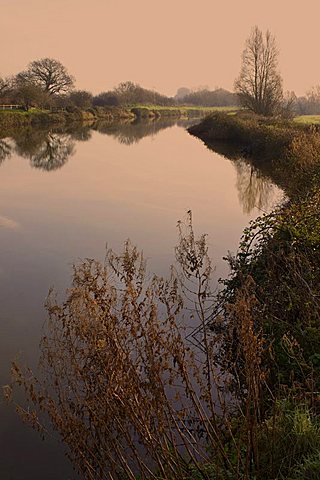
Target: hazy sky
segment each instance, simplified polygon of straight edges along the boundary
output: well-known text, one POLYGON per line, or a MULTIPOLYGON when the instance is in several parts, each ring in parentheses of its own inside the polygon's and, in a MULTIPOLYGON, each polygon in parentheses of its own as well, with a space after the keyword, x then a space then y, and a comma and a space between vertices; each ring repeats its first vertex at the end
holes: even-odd
POLYGON ((0 0, 0 77, 22 71, 30 61, 44 57, 52 57, 61 61, 76 78, 77 88, 90 90, 95 93, 112 88, 121 81, 131 80, 169 95, 174 95, 180 86, 193 87, 203 85, 233 88, 233 82, 239 71, 241 54, 245 40, 254 24, 263 29, 269 28, 275 35, 280 49, 280 66, 284 81, 285 89, 294 90, 301 95, 313 85, 320 83, 319 32, 320 2, 316 0, 297 1, 293 0, 140 0, 0 0))

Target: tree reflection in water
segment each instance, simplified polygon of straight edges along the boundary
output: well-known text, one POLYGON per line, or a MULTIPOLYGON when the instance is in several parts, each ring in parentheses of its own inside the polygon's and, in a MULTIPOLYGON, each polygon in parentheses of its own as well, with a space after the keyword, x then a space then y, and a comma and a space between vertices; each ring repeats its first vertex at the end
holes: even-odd
POLYGON ((163 130, 171 127, 175 125, 185 128, 197 120, 190 120, 163 119, 162 120, 140 121, 127 121, 116 123, 112 123, 104 121, 85 123, 75 123, 62 127, 51 127, 50 129, 42 127, 29 127, 17 130, 12 136, 14 142, 14 146, 10 144, 7 139, 0 140, 0 164, 13 152, 20 156, 29 160, 32 167, 48 171, 53 171, 62 167, 75 152, 75 143, 81 141, 81 142, 90 140, 94 131, 113 137, 120 143, 126 145, 131 145, 137 143, 147 136, 154 136, 163 130))
POLYGON ((75 153, 75 144, 69 135, 49 134, 44 141, 36 154, 30 158, 30 163, 32 167, 38 168, 43 170, 50 171, 56 170, 62 167, 67 161, 69 157, 75 153))
POLYGON ((2 164, 3 163, 5 159, 10 157, 12 152, 12 148, 10 144, 7 139, 0 139, 0 164, 2 164))
POLYGON ((94 127, 99 133, 109 135, 116 139, 119 143, 130 146, 131 145, 137 143, 147 136, 153 136, 157 134, 162 130, 172 127, 176 124, 176 120, 164 120, 158 121, 154 120, 148 121, 142 121, 138 120, 133 122, 125 122, 118 124, 113 124, 109 122, 98 122, 94 127))
POLYGON ((45 130, 29 129, 19 133, 15 138, 15 152, 19 155, 30 160, 30 164, 32 167, 41 169, 47 171, 52 171, 61 168, 67 161, 70 156, 74 154, 75 150, 75 143, 69 134, 65 134, 49 132, 45 130))
POLYGON ((60 133, 68 134, 73 140, 80 142, 85 142, 90 140, 92 136, 94 122, 87 123, 83 124, 73 124, 69 126, 62 129, 60 133))
POLYGON ((206 147, 230 160, 235 167, 237 176, 236 185, 238 192, 238 197, 245 214, 250 214, 255 207, 263 212, 269 210, 274 200, 274 184, 272 181, 272 164, 269 159, 267 161, 262 157, 254 157, 247 159, 243 157, 243 146, 232 143, 227 143, 223 141, 206 142, 206 147))
POLYGON ((264 211, 268 210, 270 203, 272 200, 273 186, 269 179, 263 176, 260 171, 254 168, 254 167, 244 160, 238 159, 234 164, 237 174, 237 180, 236 184, 238 191, 239 200, 243 208, 243 212, 249 215, 254 208, 264 211))

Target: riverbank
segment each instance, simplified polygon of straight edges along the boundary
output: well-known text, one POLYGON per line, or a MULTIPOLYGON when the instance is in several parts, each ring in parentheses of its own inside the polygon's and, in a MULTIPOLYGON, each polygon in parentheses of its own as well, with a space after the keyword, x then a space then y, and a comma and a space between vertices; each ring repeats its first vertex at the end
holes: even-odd
POLYGON ((113 121, 117 121, 125 119, 131 120, 135 118, 135 115, 129 110, 117 107, 107 108, 98 107, 85 110, 74 108, 70 110, 52 111, 48 111, 35 109, 31 109, 28 111, 0 111, 0 129, 30 126, 53 125, 61 124, 62 125, 78 121, 82 122, 100 120, 113 121))
POLYGON ((224 112, 227 114, 232 114, 236 112, 240 107, 211 107, 177 106, 168 107, 151 105, 143 105, 139 106, 134 106, 130 111, 135 114, 137 118, 166 118, 170 117, 177 118, 201 118, 210 114, 214 112, 224 112))
POLYGON ((188 128, 189 133, 203 140, 208 147, 232 159, 245 158, 269 177, 292 198, 307 194, 318 180, 320 164, 320 129, 315 125, 254 116, 250 114, 240 113, 232 116, 216 112, 207 117, 198 124, 188 128))
MULTIPOLYGON (((200 118, 218 109, 220 110, 223 108, 215 107, 211 108, 207 107, 200 108, 192 107, 169 107, 151 106, 117 107, 99 107, 82 110, 75 107, 68 110, 52 111, 48 111, 36 109, 31 109, 28 111, 0 111, 0 134, 4 132, 8 129, 13 129, 28 126, 57 125, 64 125, 75 122, 84 122, 101 120, 110 122, 127 121, 132 121, 136 119, 183 118, 200 118)), ((233 112, 234 109, 226 107, 227 111, 233 112)))
POLYGON ((255 476, 245 478, 288 478, 295 480, 320 478, 320 444, 317 433, 320 423, 320 296, 320 134, 317 126, 300 125, 293 122, 244 115, 228 116, 215 114, 189 129, 190 133, 203 140, 208 147, 235 161, 244 157, 251 166, 260 170, 286 191, 288 200, 271 214, 260 217, 245 229, 236 256, 229 257, 230 273, 220 294, 219 316, 213 319, 210 326, 222 346, 219 360, 220 368, 233 378, 232 390, 239 400, 245 413, 232 419, 237 426, 232 435, 244 434, 237 438, 234 454, 243 448, 251 458, 250 470, 255 476), (221 334, 221 311, 224 319, 224 330, 221 334))

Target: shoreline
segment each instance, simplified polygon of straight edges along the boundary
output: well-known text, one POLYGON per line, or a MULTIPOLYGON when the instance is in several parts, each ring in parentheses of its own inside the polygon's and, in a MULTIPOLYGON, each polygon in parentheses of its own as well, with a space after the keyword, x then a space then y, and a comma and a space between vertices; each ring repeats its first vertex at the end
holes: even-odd
POLYGON ((283 189, 290 199, 296 200, 308 195, 319 182, 318 178, 320 167, 320 130, 318 125, 302 124, 294 121, 259 117, 241 112, 241 113, 231 116, 220 113, 215 113, 207 117, 197 124, 188 128, 189 133, 203 141, 207 147, 222 154, 231 160, 244 159, 260 170, 264 174, 271 178, 273 182, 283 189))
MULTIPOLYGON (((63 110, 54 112, 32 109, 29 111, 16 111, 6 110, 0 111, 0 137, 8 130, 14 130, 21 127, 34 127, 56 125, 66 125, 75 122, 81 122, 96 121, 100 120, 112 122, 125 121, 131 121, 143 119, 148 119, 152 120, 173 118, 175 119, 202 118, 207 115, 225 107, 205 107, 201 108, 195 107, 172 107, 150 106, 137 106, 133 107, 99 107, 83 110, 75 108, 70 111, 63 110)), ((233 112, 234 109, 226 107, 227 111, 233 112)))

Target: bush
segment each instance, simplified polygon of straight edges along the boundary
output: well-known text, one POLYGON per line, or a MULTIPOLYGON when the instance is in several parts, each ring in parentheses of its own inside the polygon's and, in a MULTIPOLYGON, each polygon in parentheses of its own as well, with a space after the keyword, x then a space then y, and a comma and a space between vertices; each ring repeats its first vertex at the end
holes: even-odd
POLYGON ((97 107, 112 106, 117 106, 119 105, 119 101, 118 97, 114 94, 110 92, 105 92, 93 97, 92 102, 93 106, 97 107))

